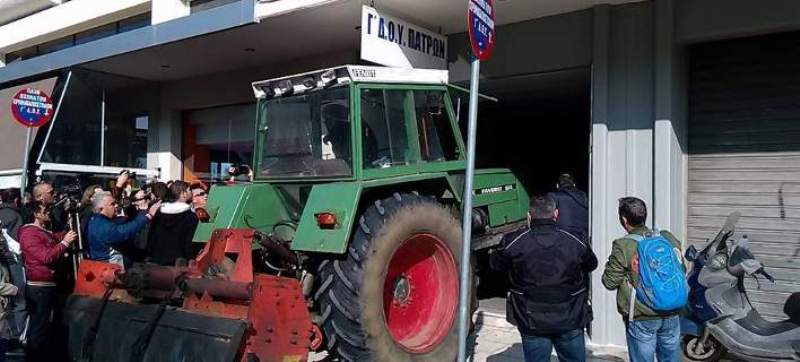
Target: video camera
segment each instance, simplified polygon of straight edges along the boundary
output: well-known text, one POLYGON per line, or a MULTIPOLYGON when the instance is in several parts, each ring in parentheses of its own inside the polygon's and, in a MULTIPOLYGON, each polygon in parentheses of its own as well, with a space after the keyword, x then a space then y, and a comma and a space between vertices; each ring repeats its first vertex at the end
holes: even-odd
POLYGON ((82 195, 82 187, 79 179, 75 178, 72 181, 61 186, 56 198, 56 202, 50 208, 62 207, 67 213, 77 212, 80 206, 80 202, 82 195))
POLYGON ((249 175, 251 171, 251 168, 247 165, 243 164, 241 165, 233 165, 228 168, 228 173, 230 177, 237 177, 241 175, 249 175))

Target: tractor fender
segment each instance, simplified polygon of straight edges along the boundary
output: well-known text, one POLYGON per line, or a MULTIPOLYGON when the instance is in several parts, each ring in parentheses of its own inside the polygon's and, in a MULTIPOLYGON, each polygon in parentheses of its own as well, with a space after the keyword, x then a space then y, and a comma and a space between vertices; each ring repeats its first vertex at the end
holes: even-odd
POLYGON ((361 182, 339 182, 314 185, 311 190, 304 208, 290 248, 296 251, 334 253, 341 254, 345 252, 352 230, 363 186, 361 182), (321 213, 332 213, 336 219, 336 225, 332 228, 321 228, 317 222, 317 216, 321 213))
POLYGON ((438 191, 448 190, 455 198, 456 202, 460 204, 460 197, 450 177, 445 173, 436 173, 432 174, 421 174, 357 182, 342 182, 314 185, 311 190, 307 201, 304 207, 298 227, 291 245, 291 249, 297 251, 330 253, 341 254, 345 253, 354 227, 358 227, 359 210, 363 204, 381 197, 380 195, 390 195, 395 192, 426 191, 426 188, 434 188, 438 191), (330 213, 336 216, 336 225, 332 228, 321 228, 317 222, 317 216, 321 213, 330 213))

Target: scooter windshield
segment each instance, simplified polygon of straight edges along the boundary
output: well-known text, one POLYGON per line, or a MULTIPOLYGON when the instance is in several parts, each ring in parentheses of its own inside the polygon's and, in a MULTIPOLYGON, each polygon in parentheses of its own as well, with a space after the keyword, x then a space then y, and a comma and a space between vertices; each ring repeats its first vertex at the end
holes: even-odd
POLYGON ((726 253, 727 249, 727 240, 733 233, 741 215, 741 213, 737 211, 730 213, 722 227, 714 239, 705 247, 701 253, 710 257, 718 253, 726 253), (710 253, 713 247, 714 252, 710 253))

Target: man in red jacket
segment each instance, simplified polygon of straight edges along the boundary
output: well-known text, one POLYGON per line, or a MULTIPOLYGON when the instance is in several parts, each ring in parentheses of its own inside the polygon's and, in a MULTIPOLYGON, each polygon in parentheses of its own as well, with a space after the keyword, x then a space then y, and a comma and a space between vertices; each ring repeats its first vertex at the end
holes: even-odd
POLYGON ((54 234, 49 230, 50 216, 46 205, 38 201, 33 201, 30 206, 30 212, 34 219, 33 223, 22 226, 19 232, 19 239, 24 260, 27 280, 26 295, 28 311, 30 316, 28 334, 28 355, 32 361, 47 360, 47 347, 50 341, 52 330, 50 316, 52 312, 56 286, 54 266, 62 258, 72 242, 76 239, 76 233, 72 231, 54 234))

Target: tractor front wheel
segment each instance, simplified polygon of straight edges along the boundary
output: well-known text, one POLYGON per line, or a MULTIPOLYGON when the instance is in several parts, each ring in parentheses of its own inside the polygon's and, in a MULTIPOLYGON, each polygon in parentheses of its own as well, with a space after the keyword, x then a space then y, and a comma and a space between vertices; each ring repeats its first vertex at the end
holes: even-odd
POLYGON ((321 283, 315 295, 320 305, 323 329, 327 338, 329 351, 346 361, 439 361, 454 360, 457 350, 457 330, 458 288, 461 241, 460 223, 445 208, 434 202, 415 194, 396 194, 392 197, 377 201, 363 212, 348 248, 347 258, 323 262, 320 268, 321 283))

